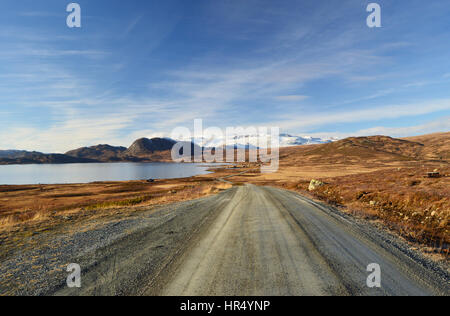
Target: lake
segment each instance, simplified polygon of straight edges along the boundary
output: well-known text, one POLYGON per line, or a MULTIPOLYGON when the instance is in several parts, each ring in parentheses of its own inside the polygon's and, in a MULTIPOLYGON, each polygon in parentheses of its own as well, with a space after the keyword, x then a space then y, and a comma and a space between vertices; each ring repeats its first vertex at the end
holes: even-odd
POLYGON ((0 184, 12 185, 35 184, 55 184, 78 183, 87 183, 99 181, 124 181, 135 180, 158 179, 168 179, 189 177, 197 175, 208 174, 208 165, 204 164, 153 163, 85 163, 83 164, 55 164, 33 165, 0 165, 0 184))

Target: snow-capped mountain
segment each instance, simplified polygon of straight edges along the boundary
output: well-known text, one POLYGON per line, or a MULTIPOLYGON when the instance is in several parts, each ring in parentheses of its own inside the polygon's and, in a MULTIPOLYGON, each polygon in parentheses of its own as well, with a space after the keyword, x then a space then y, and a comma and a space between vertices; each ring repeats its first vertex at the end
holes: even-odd
POLYGON ((339 140, 336 138, 320 138, 308 136, 296 136, 288 134, 280 134, 280 147, 286 147, 302 145, 320 144, 333 142, 339 140))
MULTIPOLYGON (((220 139, 216 138, 212 139, 204 138, 195 138, 191 139, 194 143, 200 146, 205 147, 219 147, 223 146, 227 147, 256 149, 260 147, 268 147, 260 145, 266 140, 269 146, 270 139, 264 138, 257 135, 251 135, 247 136, 241 135, 236 135, 238 136, 231 137, 227 139, 223 138, 220 139)), ((307 136, 297 136, 289 134, 280 134, 279 143, 280 147, 287 147, 303 145, 320 144, 329 143, 338 140, 337 138, 322 138, 307 136)))

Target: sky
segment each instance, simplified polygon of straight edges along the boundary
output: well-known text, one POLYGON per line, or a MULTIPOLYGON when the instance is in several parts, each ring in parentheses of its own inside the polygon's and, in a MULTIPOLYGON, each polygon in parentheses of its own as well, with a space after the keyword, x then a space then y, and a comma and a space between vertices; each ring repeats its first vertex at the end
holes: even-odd
POLYGON ((383 134, 395 137, 409 136, 450 130, 450 4, 448 0, 376 1, 381 6, 382 28, 370 28, 366 25, 368 1, 352 0, 126 0, 78 0, 81 10, 81 28, 69 28, 66 24, 68 0, 2 0, 0 13, 0 149, 38 150, 44 152, 64 152, 78 147, 105 144, 128 146, 136 139, 142 137, 169 136, 174 128, 183 126, 192 129, 194 119, 203 119, 205 127, 276 126, 286 133, 324 137, 341 137, 383 134))

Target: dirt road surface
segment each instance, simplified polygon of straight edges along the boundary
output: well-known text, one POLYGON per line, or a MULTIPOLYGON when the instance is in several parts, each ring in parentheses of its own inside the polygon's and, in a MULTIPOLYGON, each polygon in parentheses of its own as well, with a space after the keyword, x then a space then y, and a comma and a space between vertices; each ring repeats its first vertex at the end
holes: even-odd
POLYGON ((334 209, 291 192, 273 188, 245 185, 234 187, 218 195, 146 211, 126 220, 118 219, 99 227, 87 229, 70 236, 47 237, 48 247, 27 252, 18 252, 0 262, 0 272, 10 274, 15 263, 39 256, 47 259, 13 271, 14 282, 0 283, 0 294, 57 295, 220 295, 228 296, 291 295, 450 295, 448 271, 409 249, 404 243, 392 235, 345 215, 334 209), (63 267, 70 263, 78 263, 82 268, 82 288, 66 288, 65 279, 68 273, 60 268, 55 272, 56 267, 63 267), (381 288, 369 288, 366 281, 370 273, 366 268, 374 262, 381 267, 381 288))

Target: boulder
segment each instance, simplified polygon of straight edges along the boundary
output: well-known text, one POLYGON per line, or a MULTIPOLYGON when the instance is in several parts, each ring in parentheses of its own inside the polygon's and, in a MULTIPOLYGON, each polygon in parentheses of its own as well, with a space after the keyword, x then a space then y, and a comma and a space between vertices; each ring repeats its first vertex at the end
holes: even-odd
POLYGON ((324 185, 325 184, 321 181, 313 179, 314 180, 311 180, 308 190, 311 191, 313 191, 320 187, 324 185))

